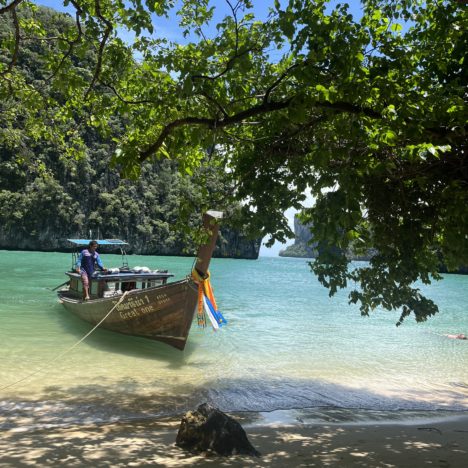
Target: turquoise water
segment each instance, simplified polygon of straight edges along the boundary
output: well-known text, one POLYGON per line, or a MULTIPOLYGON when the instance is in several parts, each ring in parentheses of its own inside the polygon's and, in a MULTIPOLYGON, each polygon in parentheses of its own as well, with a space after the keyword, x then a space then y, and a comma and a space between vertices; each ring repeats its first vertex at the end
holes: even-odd
MULTIPOLYGON (((361 317, 357 308, 348 305, 345 292, 332 299, 312 275, 304 259, 260 257, 259 261, 214 259, 211 266, 212 280, 218 305, 230 323, 217 332, 193 325, 186 350, 181 352, 156 342, 97 330, 81 344, 57 359, 60 354, 72 348, 92 327, 65 312, 50 289, 65 281, 64 271, 70 267, 70 254, 2 251, 0 257, 0 427, 28 427, 173 415, 178 415, 206 400, 226 411, 272 411, 284 409, 317 408, 317 414, 326 410, 383 411, 468 411, 468 341, 454 340, 441 336, 445 333, 468 333, 468 276, 448 275, 442 281, 422 289, 439 304, 441 312, 424 324, 416 324, 411 317, 398 329, 395 324, 400 314, 379 311, 369 318, 361 317)), ((190 272, 192 258, 129 256, 130 265, 167 268, 180 279, 190 272)), ((103 253, 104 264, 109 267, 120 265, 120 257, 103 253)))

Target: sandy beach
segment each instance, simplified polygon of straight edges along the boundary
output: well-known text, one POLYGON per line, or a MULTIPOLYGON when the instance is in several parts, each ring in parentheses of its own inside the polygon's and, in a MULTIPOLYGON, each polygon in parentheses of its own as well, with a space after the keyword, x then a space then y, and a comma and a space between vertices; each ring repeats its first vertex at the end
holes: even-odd
POLYGON ((263 455, 259 458, 241 456, 221 457, 207 454, 193 455, 178 448, 174 443, 180 421, 172 419, 136 421, 108 424, 45 429, 33 431, 3 431, 0 443, 0 467, 32 466, 150 466, 173 467, 193 466, 202 467, 273 467, 288 466, 292 467, 321 466, 364 467, 468 467, 468 414, 448 420, 420 423, 372 423, 268 425, 243 425, 250 440, 263 455))

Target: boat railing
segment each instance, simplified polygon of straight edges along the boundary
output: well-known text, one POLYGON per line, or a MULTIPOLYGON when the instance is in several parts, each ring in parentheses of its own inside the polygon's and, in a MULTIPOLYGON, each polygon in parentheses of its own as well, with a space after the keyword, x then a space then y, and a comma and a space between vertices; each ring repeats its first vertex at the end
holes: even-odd
MULTIPOLYGON (((90 295, 93 298, 105 298, 118 296, 127 291, 146 289, 159 286, 166 284, 168 279, 174 276, 166 270, 150 270, 144 266, 136 269, 120 269, 116 268, 101 272, 97 272, 89 279, 90 295)), ((75 271, 66 272, 70 279, 69 293, 76 294, 79 298, 82 294, 83 288, 80 274, 75 271)))

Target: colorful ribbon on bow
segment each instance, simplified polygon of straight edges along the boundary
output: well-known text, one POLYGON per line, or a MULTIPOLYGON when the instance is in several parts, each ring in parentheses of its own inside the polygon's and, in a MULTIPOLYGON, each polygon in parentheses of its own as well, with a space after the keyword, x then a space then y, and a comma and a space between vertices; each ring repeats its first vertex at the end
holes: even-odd
POLYGON ((198 285, 198 300, 197 315, 198 325, 204 327, 206 326, 206 317, 207 315, 215 331, 224 324, 228 324, 226 320, 218 309, 214 296, 213 289, 211 285, 209 271, 204 278, 200 275, 198 271, 194 269, 192 272, 192 278, 198 285))

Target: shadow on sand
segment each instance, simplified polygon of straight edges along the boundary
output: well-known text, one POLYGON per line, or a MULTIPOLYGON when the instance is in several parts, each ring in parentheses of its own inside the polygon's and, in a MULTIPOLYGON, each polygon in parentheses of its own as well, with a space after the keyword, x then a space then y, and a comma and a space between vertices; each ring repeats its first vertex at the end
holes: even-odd
POLYGON ((101 425, 73 426, 61 429, 44 429, 26 433, 4 432, 0 441, 0 462, 3 467, 36 466, 88 466, 111 467, 144 466, 177 467, 307 467, 311 466, 372 467, 464 467, 468 454, 468 445, 465 434, 450 425, 441 425, 437 427, 397 426, 387 427, 328 425, 259 428, 247 430, 250 441, 263 455, 259 458, 242 456, 222 457, 207 454, 194 455, 177 448, 174 443, 180 421, 165 419, 156 421, 147 420, 101 425))
MULTIPOLYGON (((51 386, 46 389, 41 401, 29 401, 3 402, 1 414, 4 422, 0 442, 0 463, 1 467, 18 466, 165 466, 169 467, 190 466, 236 467, 259 466, 357 466, 366 467, 389 466, 465 466, 457 463, 468 456, 468 441, 464 430, 445 429, 438 423, 425 423, 424 427, 403 424, 402 419, 394 418, 392 432, 383 434, 373 429, 381 420, 368 421, 364 426, 362 419, 343 421, 335 414, 333 422, 307 423, 297 417, 294 425, 274 425, 267 428, 260 427, 262 417, 257 413, 230 413, 243 424, 253 445, 263 453, 262 458, 197 456, 184 452, 174 445, 180 419, 186 410, 193 409, 202 402, 207 401, 222 408, 233 395, 238 395, 245 388, 271 393, 272 399, 278 390, 278 381, 259 383, 248 379, 235 379, 225 383, 225 391, 210 392, 214 382, 203 387, 181 386, 170 395, 155 392, 147 396, 140 395, 138 383, 121 380, 111 387, 103 385, 77 385, 66 390, 51 386), (387 457, 399 459, 396 463, 386 461, 387 457)), ((296 381, 286 385, 309 387, 311 394, 346 392, 345 387, 318 381, 296 381)), ((362 401, 385 400, 384 396, 361 390, 362 401)), ((403 406, 409 402, 403 398, 389 401, 387 405, 403 406)))

